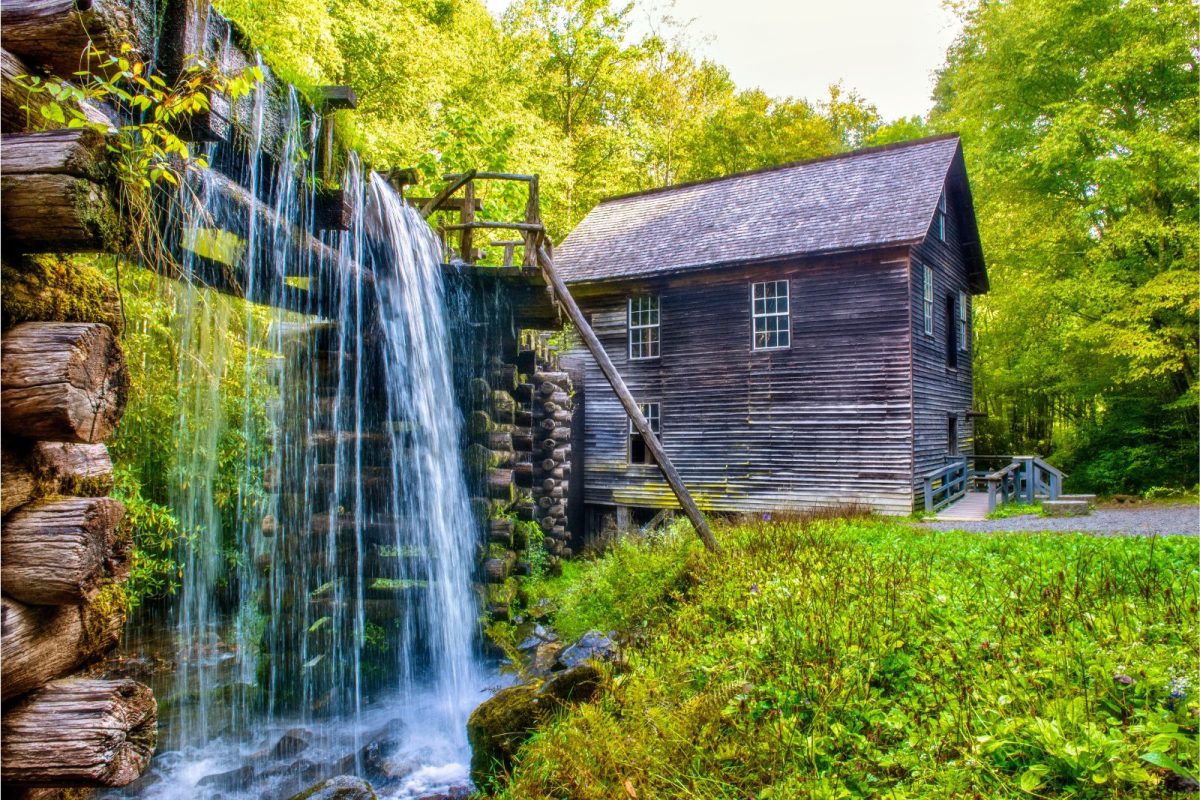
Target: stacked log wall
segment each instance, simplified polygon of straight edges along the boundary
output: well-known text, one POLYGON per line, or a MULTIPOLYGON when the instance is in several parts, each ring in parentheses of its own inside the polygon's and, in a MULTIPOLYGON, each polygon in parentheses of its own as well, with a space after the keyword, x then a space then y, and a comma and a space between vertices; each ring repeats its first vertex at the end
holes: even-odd
MULTIPOLYGON (((12 0, 0 9, 5 48, 0 53, 0 232, 3 238, 3 326, 0 330, 0 496, 0 699, 3 703, 3 728, 0 732, 0 788, 47 790, 128 785, 145 770, 157 742, 157 706, 150 688, 132 680, 91 680, 72 677, 116 646, 126 618, 124 583, 130 572, 132 539, 123 504, 107 496, 113 488, 113 465, 106 446, 124 412, 130 382, 120 341, 121 319, 117 290, 99 271, 57 254, 119 250, 128 240, 115 201, 105 134, 93 128, 39 130, 57 124, 39 113, 40 101, 21 87, 21 75, 72 75, 80 67, 90 39, 110 51, 133 27, 131 6, 121 0, 12 0)), ((73 106, 92 123, 111 128, 110 112, 89 104, 73 106)))
MULTIPOLYGON (((113 467, 105 444, 124 412, 129 374, 116 333, 104 322, 27 321, 4 328, 0 336, 0 408, 5 426, 0 448, 2 506, 0 588, 0 687, 4 704, 0 784, 5 788, 123 786, 145 770, 156 741, 156 705, 150 689, 133 681, 113 682, 70 679, 71 675, 103 657, 116 644, 125 620, 123 584, 130 572, 132 542, 123 504, 107 495, 113 489, 113 467)), ((20 257, 5 265, 6 274, 20 274, 20 257)))

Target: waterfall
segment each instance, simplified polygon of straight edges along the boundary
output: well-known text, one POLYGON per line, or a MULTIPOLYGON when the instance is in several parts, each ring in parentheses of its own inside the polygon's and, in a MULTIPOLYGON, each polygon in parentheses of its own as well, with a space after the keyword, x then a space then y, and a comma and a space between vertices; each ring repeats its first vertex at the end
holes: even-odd
MULTIPOLYGON (((469 756, 464 723, 490 676, 478 653, 478 600, 471 582, 481 530, 470 509, 461 454, 462 416, 454 379, 439 245, 429 227, 378 174, 365 174, 353 158, 341 184, 356 208, 348 231, 320 231, 315 224, 312 161, 320 131, 304 123, 293 95, 283 149, 267 158, 258 135, 247 153, 212 147, 208 157, 234 180, 210 172, 198 176, 181 191, 177 213, 184 280, 174 291, 180 358, 177 378, 182 410, 174 432, 178 466, 171 503, 191 539, 182 551, 184 572, 171 623, 176 667, 171 684, 155 687, 160 700, 160 747, 147 778, 113 796, 180 798, 202 796, 287 798, 323 777, 350 773, 369 778, 383 797, 406 798, 466 785, 469 756), (235 271, 249 303, 235 302, 196 285, 235 271), (241 458, 238 486, 218 485, 218 458, 229 457, 231 441, 241 458), (240 416, 225 408, 230 383, 241 386, 240 416)), ((129 648, 151 637, 144 629, 129 636, 129 648)), ((253 123, 263 126, 261 100, 253 123)))

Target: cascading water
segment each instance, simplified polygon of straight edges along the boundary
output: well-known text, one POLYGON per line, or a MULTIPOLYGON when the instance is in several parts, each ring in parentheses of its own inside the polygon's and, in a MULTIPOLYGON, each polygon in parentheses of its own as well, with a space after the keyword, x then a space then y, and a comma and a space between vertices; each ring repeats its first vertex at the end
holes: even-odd
POLYGON ((451 367, 439 246, 427 224, 380 178, 351 164, 342 185, 357 206, 349 231, 316 233, 312 224, 314 195, 297 191, 306 184, 304 152, 314 152, 318 131, 304 127, 294 97, 284 150, 267 160, 257 143, 245 156, 213 150, 209 158, 239 181, 205 173, 185 191, 179 207, 186 278, 236 270, 246 295, 263 304, 236 304, 184 283, 179 292, 180 387, 185 413, 175 429, 181 463, 173 505, 194 540, 186 550, 183 587, 175 606, 176 669, 173 686, 160 690, 162 742, 148 777, 122 794, 171 799, 200 794, 287 798, 323 777, 351 773, 370 778, 382 796, 403 798, 467 785, 466 717, 481 698, 485 677, 477 641, 478 602, 471 584, 479 532, 468 501, 461 455, 461 419, 451 367), (241 437, 245 477, 237 487, 214 487, 219 441, 241 437), (240 362, 241 423, 222 410, 222 389, 240 362), (219 331, 240 330, 245 351, 230 359, 219 331), (235 491, 235 514, 221 513, 215 495, 235 491))

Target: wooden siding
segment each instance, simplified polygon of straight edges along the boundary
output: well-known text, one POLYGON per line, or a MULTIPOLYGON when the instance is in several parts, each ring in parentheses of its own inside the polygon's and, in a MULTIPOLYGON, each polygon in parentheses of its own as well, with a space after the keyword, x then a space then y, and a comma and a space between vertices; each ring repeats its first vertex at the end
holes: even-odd
MULTIPOLYGON (((578 299, 605 347, 638 401, 662 403, 662 442, 702 509, 725 511, 754 511, 860 501, 887 513, 909 513, 912 506, 912 423, 907 249, 894 249, 841 257, 731 269, 594 289, 578 299), (755 280, 789 280, 792 346, 784 350, 752 352, 750 286, 755 280), (661 297, 662 355, 654 361, 628 360, 625 299, 637 293, 656 293, 661 297)), ((586 393, 584 489, 587 504, 672 508, 676 502, 655 467, 627 464, 627 417, 593 361, 586 357, 586 393)))
POLYGON ((912 249, 910 293, 912 311, 914 436, 913 445, 915 469, 914 486, 919 483, 920 476, 945 464, 948 454, 948 415, 957 414, 959 454, 973 453, 973 425, 966 413, 973 405, 972 356, 973 335, 968 321, 968 349, 957 353, 957 368, 947 367, 946 350, 947 335, 951 335, 945 317, 945 297, 952 293, 956 299, 959 291, 967 292, 969 322, 972 303, 966 266, 960 244, 961 225, 958 218, 961 207, 952 191, 948 199, 946 242, 937 238, 936 217, 926 240, 912 249), (932 338, 924 333, 923 308, 923 279, 921 268, 924 264, 932 267, 934 280, 934 332, 932 338))

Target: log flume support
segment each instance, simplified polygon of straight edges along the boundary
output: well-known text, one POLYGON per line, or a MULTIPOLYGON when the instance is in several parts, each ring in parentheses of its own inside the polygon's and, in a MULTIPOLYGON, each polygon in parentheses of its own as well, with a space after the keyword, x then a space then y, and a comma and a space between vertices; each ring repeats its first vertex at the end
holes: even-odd
POLYGON ((0 700, 7 701, 72 672, 100 657, 117 643, 125 620, 125 610, 122 604, 91 603, 81 606, 28 606, 8 597, 0 597, 0 700))
POLYGON ((61 786, 116 787, 127 785, 138 777, 147 766, 157 744, 157 703, 149 687, 129 679, 111 680, 68 679, 51 682, 5 711, 0 729, 3 741, 0 747, 0 767, 7 787, 57 787, 61 786))
POLYGON ((129 576, 131 540, 121 525, 125 510, 119 501, 106 497, 94 498, 60 498, 41 501, 24 506, 5 519, 0 536, 0 552, 4 553, 0 567, 0 578, 5 594, 21 602, 38 605, 72 605, 90 601, 103 583, 124 580, 129 576))
POLYGON ((46 69, 48 73, 66 78, 75 72, 87 68, 89 44, 107 53, 116 53, 119 45, 135 27, 130 6, 117 0, 5 0, 0 11, 0 24, 4 29, 4 48, 25 59, 32 65, 46 69))
POLYGON ((29 322, 17 325, 5 332, 0 349, 0 408, 7 431, 24 437, 86 443, 102 442, 111 435, 125 408, 129 378, 124 356, 110 328, 102 323, 55 323, 29 322))
POLYGON ((555 295, 555 300, 565 311, 620 400, 627 414, 653 456, 684 511, 707 549, 720 554, 721 549, 705 519, 629 390, 565 284, 557 273, 552 258, 544 248, 538 247, 538 263, 555 295))

